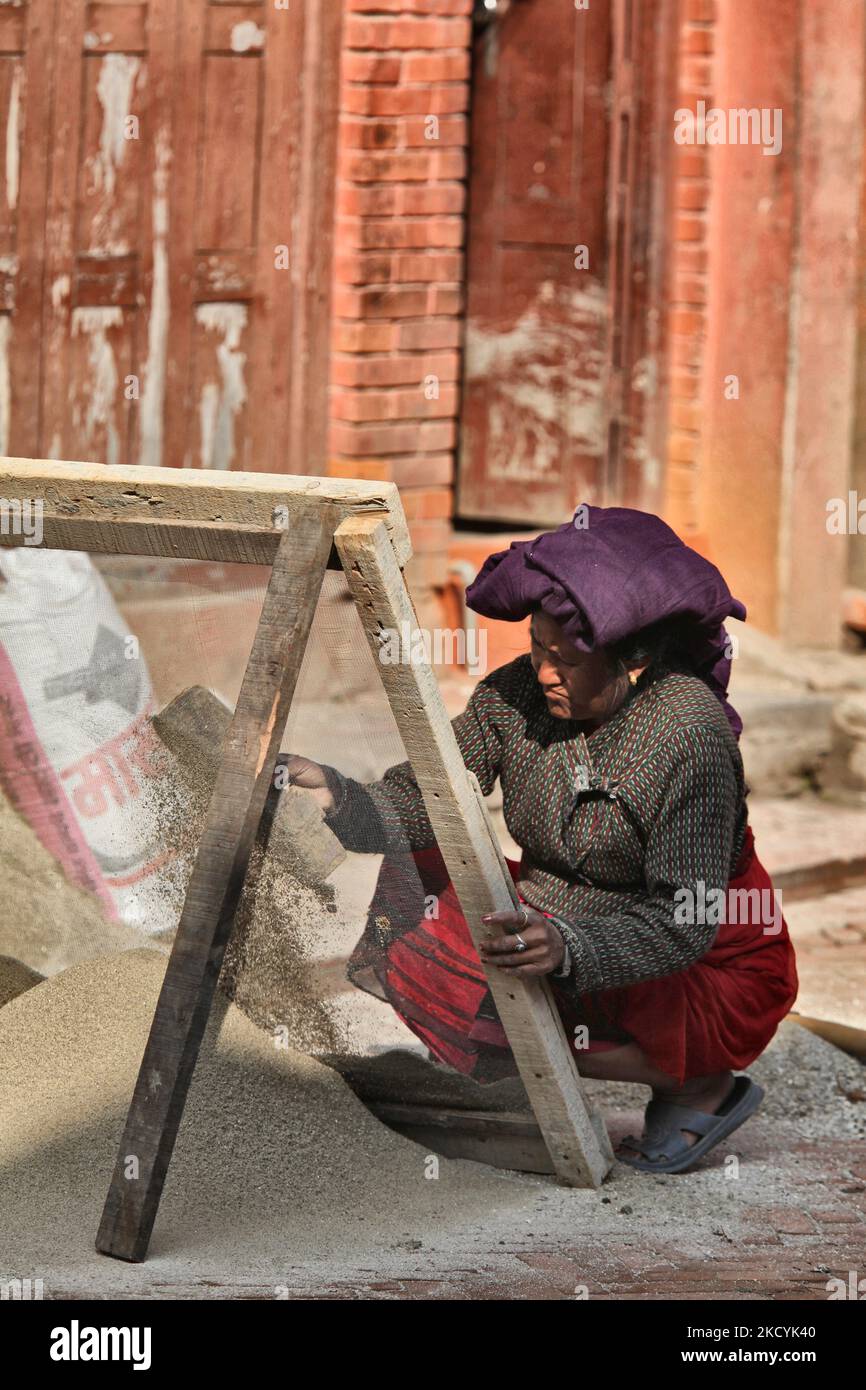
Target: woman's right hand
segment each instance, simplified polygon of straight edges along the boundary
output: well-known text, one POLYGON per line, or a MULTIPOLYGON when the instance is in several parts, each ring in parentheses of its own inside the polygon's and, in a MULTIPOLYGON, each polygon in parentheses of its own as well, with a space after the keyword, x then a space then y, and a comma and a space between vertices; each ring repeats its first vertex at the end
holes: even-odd
POLYGON ((310 759, 299 755, 284 755, 284 761, 289 783, 309 791, 326 814, 334 808, 334 797, 330 789, 322 766, 310 759))

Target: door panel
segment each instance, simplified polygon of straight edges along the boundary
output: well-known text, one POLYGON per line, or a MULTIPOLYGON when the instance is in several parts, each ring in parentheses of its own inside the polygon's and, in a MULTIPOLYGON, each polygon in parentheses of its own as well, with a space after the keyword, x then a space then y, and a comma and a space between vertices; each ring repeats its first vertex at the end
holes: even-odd
POLYGON ((41 399, 42 317, 46 231, 47 192, 50 176, 49 135, 56 50, 53 32, 55 0, 39 0, 35 3, 0 9, 0 70, 4 75, 3 96, 0 100, 0 153, 4 175, 0 188, 0 204, 3 208, 3 232, 0 262, 0 450, 30 456, 37 453, 41 399))
POLYGON ((152 173, 168 119, 162 106, 175 0, 149 0, 148 4, 115 6, 60 3, 56 10, 56 76, 53 89, 53 128, 49 148, 50 174, 44 244, 43 351, 39 451, 46 456, 114 463, 136 462, 135 447, 140 435, 139 414, 161 414, 164 367, 159 352, 147 355, 148 325, 153 313, 148 222, 152 173))
POLYGON ((676 104, 677 0, 598 0, 578 10, 572 0, 517 0, 476 39, 469 201, 468 300, 458 507, 461 517, 545 525, 561 524, 581 501, 656 509, 661 505, 666 418, 665 329, 669 294, 666 250, 673 202, 670 115, 676 104), (574 250, 585 246, 589 264, 582 266, 574 250))
POLYGON ((17 155, 5 174, 21 180, 21 219, 10 201, 0 217, 0 350, 0 425, 10 452, 104 462, 305 472, 324 472, 327 323, 335 153, 341 7, 314 1, 278 9, 268 0, 144 0, 140 3, 34 0, 0 13, 0 147, 17 155), (2 361, 13 363, 10 389, 4 391, 2 361))
POLYGON ((577 11, 572 0, 521 0, 478 36, 475 47, 469 216, 468 297, 458 508, 460 516, 543 523, 562 521, 579 500, 598 500, 606 441, 605 380, 608 301, 606 285, 606 197, 609 126, 606 99, 611 50, 610 5, 601 2, 577 11), (588 267, 576 266, 578 246, 587 247, 588 267))

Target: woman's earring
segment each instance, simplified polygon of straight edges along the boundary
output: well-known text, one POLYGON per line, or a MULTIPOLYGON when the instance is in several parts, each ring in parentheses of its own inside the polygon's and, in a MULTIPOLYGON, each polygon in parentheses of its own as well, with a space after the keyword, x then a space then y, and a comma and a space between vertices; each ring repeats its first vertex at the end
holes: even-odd
POLYGON ((629 680, 632 686, 636 685, 638 680, 638 676, 636 672, 630 670, 629 675, 629 680))

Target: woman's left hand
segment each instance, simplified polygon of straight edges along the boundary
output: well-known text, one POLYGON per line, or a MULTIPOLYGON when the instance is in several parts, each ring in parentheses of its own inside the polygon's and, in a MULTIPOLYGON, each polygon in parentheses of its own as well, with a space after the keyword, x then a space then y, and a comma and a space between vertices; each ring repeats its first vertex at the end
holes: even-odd
POLYGON ((538 976, 547 974, 561 967, 564 957, 564 943, 553 921, 526 905, 521 908, 487 914, 480 919, 486 925, 502 927, 509 935, 482 942, 480 948, 483 961, 514 974, 529 976, 538 976), (515 934, 518 934, 526 944, 526 951, 516 949, 515 934))

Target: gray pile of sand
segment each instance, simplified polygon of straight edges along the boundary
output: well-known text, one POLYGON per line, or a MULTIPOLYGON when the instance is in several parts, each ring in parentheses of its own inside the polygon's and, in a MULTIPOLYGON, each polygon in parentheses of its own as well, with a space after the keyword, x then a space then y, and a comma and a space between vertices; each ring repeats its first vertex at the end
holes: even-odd
MULTIPOLYGON (((744 1070, 766 1091, 758 1114, 758 1122, 769 1131, 791 1131, 799 1139, 840 1138, 866 1136, 866 1065, 791 1019, 783 1021, 764 1053, 744 1070)), ((593 1081, 585 1083, 594 1100, 604 1109, 645 1105, 651 1094, 648 1088, 630 1084, 593 1081)))
POLYGON ((346 1259, 362 1250, 370 1261, 405 1242, 427 1241, 467 1222, 481 1223, 492 1211, 524 1197, 523 1180, 474 1165, 442 1160, 433 1179, 425 1150, 380 1125, 331 1069, 272 1040, 223 999, 213 1012, 190 1094, 145 1269, 90 1254, 166 962, 158 952, 139 950, 80 964, 27 991, 0 1010, 0 1150, 4 1219, 4 1260, 45 1279, 46 1297, 60 1294, 74 1265, 78 1282, 141 1287, 160 1277, 160 1259, 179 1257, 187 1282, 196 1272, 204 1252, 237 1284, 248 1278, 275 1286, 291 1281, 293 1267, 346 1259))
POLYGON ((866 1136, 866 1067, 862 1062, 792 1020, 785 1020, 767 1050, 747 1070, 766 1090, 762 1111, 766 1121, 792 1122, 804 1137, 836 1136, 866 1136))

